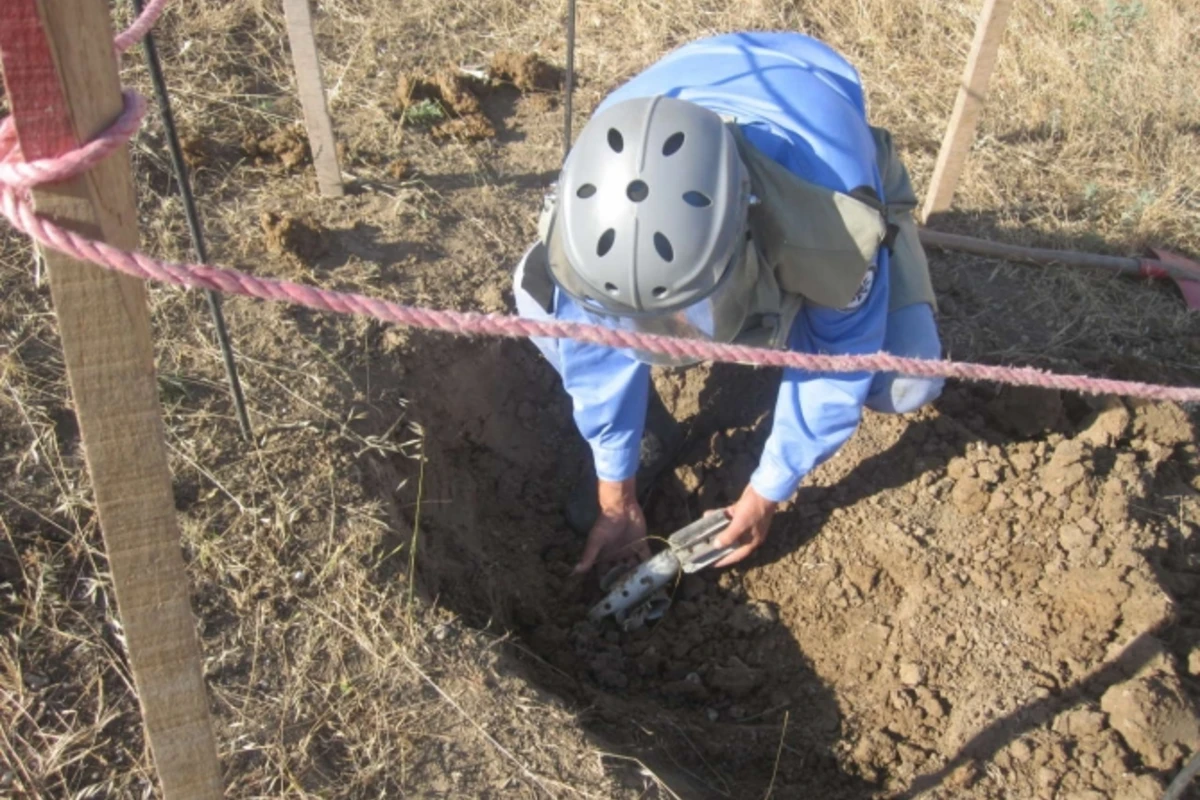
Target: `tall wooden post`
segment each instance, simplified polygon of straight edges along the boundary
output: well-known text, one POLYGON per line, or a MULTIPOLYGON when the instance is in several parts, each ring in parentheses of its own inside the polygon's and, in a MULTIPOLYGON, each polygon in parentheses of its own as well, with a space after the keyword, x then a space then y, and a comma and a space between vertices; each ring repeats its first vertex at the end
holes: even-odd
MULTIPOLYGON (((146 294, 143 283, 46 250, 42 254, 47 264, 66 366, 145 728, 165 798, 220 798, 222 786, 203 679, 200 653, 174 507, 155 372, 146 294)), ((112 122, 122 108, 107 0, 4 0, 0 5, 0 55, 9 101, 23 153, 28 160, 56 156, 93 136, 112 122)), ((137 246, 136 207, 128 154, 124 148, 79 178, 38 188, 34 194, 37 211, 63 225, 126 249, 137 246)))
POLYGON ((978 118, 985 102, 990 77, 994 67, 1013 0, 984 0, 983 6, 961 84, 940 150, 922 211, 922 220, 927 223, 932 215, 948 210, 969 151, 973 142, 978 118))
POLYGON ((336 149, 336 142, 327 105, 313 29, 309 0, 284 0, 283 4, 299 94, 319 188, 322 196, 335 197, 343 196, 344 190, 336 149))

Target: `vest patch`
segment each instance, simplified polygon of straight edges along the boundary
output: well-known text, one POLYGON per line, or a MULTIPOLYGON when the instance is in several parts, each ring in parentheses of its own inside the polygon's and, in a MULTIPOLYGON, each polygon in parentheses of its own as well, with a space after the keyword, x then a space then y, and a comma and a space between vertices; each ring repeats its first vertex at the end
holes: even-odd
POLYGON ((877 271, 877 265, 872 265, 867 271, 859 287, 850 303, 840 310, 848 312, 855 310, 863 305, 869 296, 874 284, 877 271))

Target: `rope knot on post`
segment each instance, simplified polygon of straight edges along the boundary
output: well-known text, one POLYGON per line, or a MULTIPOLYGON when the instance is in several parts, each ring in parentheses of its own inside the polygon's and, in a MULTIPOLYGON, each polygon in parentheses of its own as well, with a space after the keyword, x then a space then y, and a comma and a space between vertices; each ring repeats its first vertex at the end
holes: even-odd
POLYGON ((26 161, 21 151, 12 118, 7 116, 0 125, 0 188, 6 191, 22 192, 42 184, 65 180, 87 171, 130 140, 139 127, 146 113, 147 105, 145 98, 130 89, 122 92, 124 103, 123 111, 110 127, 89 142, 55 157, 26 161))

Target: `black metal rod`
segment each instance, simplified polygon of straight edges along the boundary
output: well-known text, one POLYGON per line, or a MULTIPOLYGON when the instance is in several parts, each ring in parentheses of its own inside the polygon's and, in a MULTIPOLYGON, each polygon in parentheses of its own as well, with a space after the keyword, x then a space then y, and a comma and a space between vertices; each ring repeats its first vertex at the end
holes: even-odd
POLYGON ((576 6, 576 0, 567 0, 567 44, 566 65, 564 81, 564 120, 563 143, 563 160, 565 161, 570 151, 572 139, 572 104, 574 81, 575 38, 576 6))
MULTIPOLYGON (((150 76, 163 124, 171 160, 177 180, 196 257, 200 263, 208 264, 208 256, 202 229, 190 184, 190 177, 184 160, 162 71, 152 34, 147 34, 142 41, 150 76)), ((252 441, 252 431, 219 296, 215 291, 206 291, 210 312, 213 319, 217 341, 222 354, 225 370, 242 436, 247 441, 252 441)), ((131 0, 136 14, 140 14, 143 7, 143 0, 131 0)))

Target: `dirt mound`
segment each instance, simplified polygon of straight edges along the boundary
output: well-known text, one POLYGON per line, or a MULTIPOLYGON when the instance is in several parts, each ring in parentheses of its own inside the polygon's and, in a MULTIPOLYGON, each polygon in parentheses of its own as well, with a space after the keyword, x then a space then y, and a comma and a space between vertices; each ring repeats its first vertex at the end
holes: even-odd
POLYGON ((205 166, 209 158, 210 143, 204 137, 191 133, 181 133, 180 138, 180 146, 185 163, 190 169, 194 170, 205 166))
POLYGON ((294 255, 303 262, 311 262, 328 252, 328 245, 322 232, 304 219, 286 213, 276 212, 263 212, 260 217, 260 223, 265 239, 267 250, 277 255, 294 255))
POLYGON ((431 131, 436 138, 451 139, 481 140, 495 138, 496 128, 483 112, 477 93, 486 89, 478 80, 448 68, 429 78, 417 75, 405 75, 399 79, 395 95, 396 102, 407 120, 431 125, 431 131), (454 114, 449 120, 444 117, 449 113, 454 114))
POLYGON ((481 114, 483 110, 475 93, 484 89, 483 84, 477 79, 453 69, 446 69, 431 77, 416 75, 404 75, 399 79, 395 94, 396 103, 402 109, 407 109, 419 102, 431 100, 439 102, 447 109, 461 115, 481 114))
POLYGON ((302 127, 288 127, 262 134, 248 131, 242 140, 242 153, 254 165, 280 165, 286 170, 292 170, 311 162, 311 155, 308 142, 302 127))
POLYGON ((500 52, 492 59, 487 78, 451 66, 431 75, 412 73, 403 75, 398 79, 393 98, 404 120, 414 124, 427 127, 436 139, 458 139, 474 141, 496 138, 499 109, 484 107, 514 89, 521 95, 528 95, 540 111, 550 111, 554 106, 553 97, 547 93, 557 90, 561 82, 561 71, 534 55, 500 52))
POLYGON ((490 71, 494 79, 510 82, 523 92, 550 92, 560 90, 564 72, 534 54, 503 51, 495 54, 491 61, 490 71))

